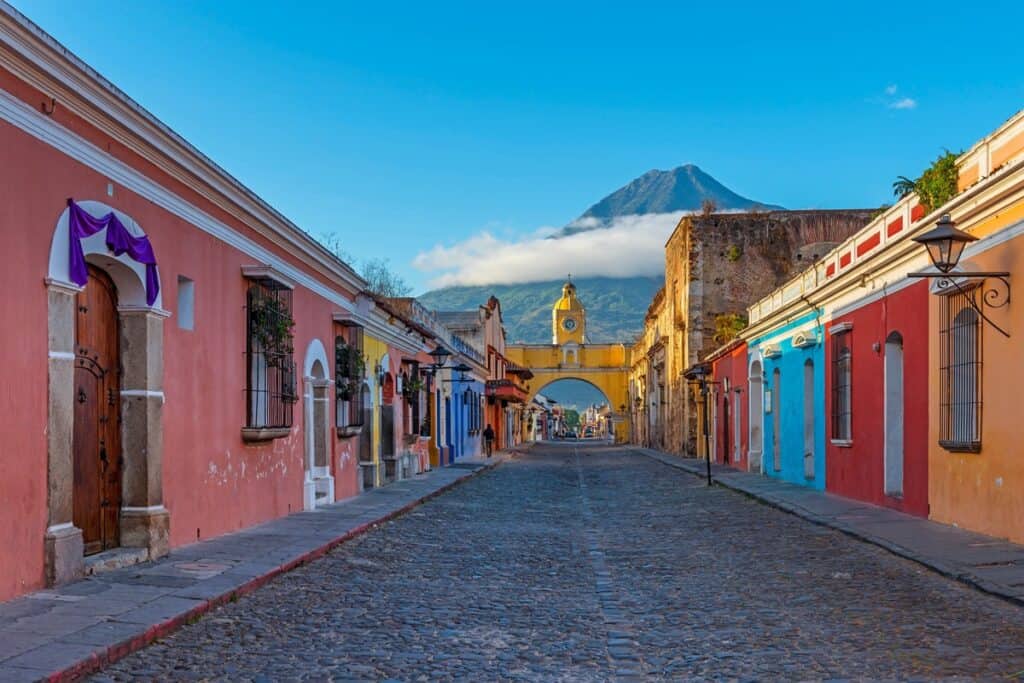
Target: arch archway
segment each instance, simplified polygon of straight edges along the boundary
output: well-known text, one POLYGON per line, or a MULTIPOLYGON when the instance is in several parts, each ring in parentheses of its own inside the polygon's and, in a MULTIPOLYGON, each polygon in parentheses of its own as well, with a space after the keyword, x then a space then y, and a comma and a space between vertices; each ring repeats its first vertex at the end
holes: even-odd
POLYGON ((884 465, 884 493, 891 496, 902 496, 904 477, 904 360, 903 337, 898 331, 893 331, 886 337, 884 360, 884 404, 885 436, 883 457, 884 465))
MULTIPOLYGON (((75 524, 74 506, 75 488, 76 409, 83 387, 77 387, 76 367, 87 361, 78 354, 77 331, 82 324, 76 317, 99 280, 106 278, 117 297, 113 325, 120 375, 117 387, 111 386, 107 406, 119 404, 118 453, 104 452, 108 461, 116 458, 123 462, 120 477, 120 502, 106 512, 108 524, 116 524, 119 547, 142 548, 150 560, 169 552, 169 514, 163 504, 162 474, 163 342, 163 321, 169 314, 161 308, 162 296, 158 291, 152 304, 146 302, 146 267, 123 254, 117 257, 105 246, 105 229, 80 241, 85 262, 97 275, 80 286, 71 281, 69 252, 70 207, 63 211, 54 228, 47 273, 49 346, 48 351, 48 517, 45 544, 46 577, 49 584, 65 583, 82 575, 85 569, 83 530, 75 524)), ((132 218, 98 201, 81 201, 78 206, 96 219, 113 212, 132 236, 140 237, 146 234, 132 218)), ((104 450, 113 440, 104 440, 104 450)))
POLYGON ((317 505, 334 502, 334 479, 331 473, 329 407, 331 382, 328 370, 329 366, 324 345, 319 339, 313 339, 307 348, 303 365, 304 443, 305 448, 303 506, 304 510, 313 510, 317 505))
POLYGON ((535 397, 539 395, 556 401, 565 409, 577 411, 579 424, 564 421, 565 410, 561 420, 554 420, 548 425, 541 424, 539 417, 533 420, 534 424, 529 425, 532 439, 540 439, 546 431, 549 437, 574 431, 578 437, 611 438, 615 437, 615 426, 620 418, 620 409, 612 403, 607 391, 591 380, 580 376, 569 375, 547 380, 535 391, 528 404, 527 410, 535 397), (607 406, 607 410, 602 410, 600 406, 607 406))
POLYGON ((748 457, 748 470, 762 473, 764 456, 763 435, 764 403, 764 388, 762 364, 761 360, 758 356, 751 361, 749 369, 749 434, 748 457))

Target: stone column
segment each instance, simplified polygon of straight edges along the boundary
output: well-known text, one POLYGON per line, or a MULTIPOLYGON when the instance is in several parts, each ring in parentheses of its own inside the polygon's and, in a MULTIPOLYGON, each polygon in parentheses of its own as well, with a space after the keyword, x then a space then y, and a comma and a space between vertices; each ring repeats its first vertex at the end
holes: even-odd
POLYGON ((46 581, 49 586, 64 583, 80 577, 84 571, 84 549, 82 531, 73 524, 73 496, 74 478, 73 455, 74 405, 74 330, 77 293, 82 289, 71 284, 47 280, 48 313, 48 419, 47 438, 48 460, 48 518, 44 544, 46 581))
POLYGON ((121 394, 123 477, 120 541, 122 546, 147 548, 151 560, 169 553, 169 514, 163 504, 162 487, 162 410, 164 401, 163 386, 163 322, 168 313, 159 310, 124 306, 120 308, 120 341, 123 372, 121 394))

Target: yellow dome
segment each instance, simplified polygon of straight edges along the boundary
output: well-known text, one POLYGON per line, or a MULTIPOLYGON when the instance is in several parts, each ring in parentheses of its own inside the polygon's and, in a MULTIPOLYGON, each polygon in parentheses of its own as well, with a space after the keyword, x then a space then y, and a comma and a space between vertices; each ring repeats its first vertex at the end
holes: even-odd
POLYGON ((566 282, 563 288, 561 298, 555 303, 554 310, 583 310, 583 306, 576 297, 576 287, 570 282, 566 282))

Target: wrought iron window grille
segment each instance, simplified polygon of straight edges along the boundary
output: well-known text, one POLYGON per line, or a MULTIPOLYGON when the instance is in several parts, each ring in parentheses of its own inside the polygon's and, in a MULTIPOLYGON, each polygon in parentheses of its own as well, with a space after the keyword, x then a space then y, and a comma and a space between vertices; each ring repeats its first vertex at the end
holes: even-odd
POLYGON ((832 440, 847 442, 852 440, 852 332, 849 328, 832 335, 832 440))
POLYGON ((292 426, 294 403, 298 400, 292 341, 292 293, 289 288, 271 279, 259 279, 252 282, 247 291, 247 338, 246 351, 247 373, 246 399, 247 408, 246 427, 254 429, 271 429, 288 428, 292 426))
POLYGON ((954 294, 947 296, 940 314, 940 371, 942 379, 940 390, 940 434, 939 445, 947 450, 957 452, 979 452, 981 447, 982 399, 983 328, 980 321, 984 318, 971 303, 978 292, 961 288, 954 294))

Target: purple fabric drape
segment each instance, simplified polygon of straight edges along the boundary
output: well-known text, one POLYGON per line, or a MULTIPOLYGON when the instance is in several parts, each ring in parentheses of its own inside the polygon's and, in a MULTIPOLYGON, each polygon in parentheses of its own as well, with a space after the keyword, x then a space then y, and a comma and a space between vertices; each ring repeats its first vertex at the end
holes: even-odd
POLYGON ((71 281, 80 286, 86 285, 88 276, 81 240, 106 228, 106 244, 116 257, 126 252, 133 260, 146 265, 146 301, 151 307, 156 300, 160 288, 155 256, 147 236, 136 237, 129 233, 113 211, 100 218, 94 217, 75 203, 72 199, 68 199, 69 215, 69 272, 71 281))

